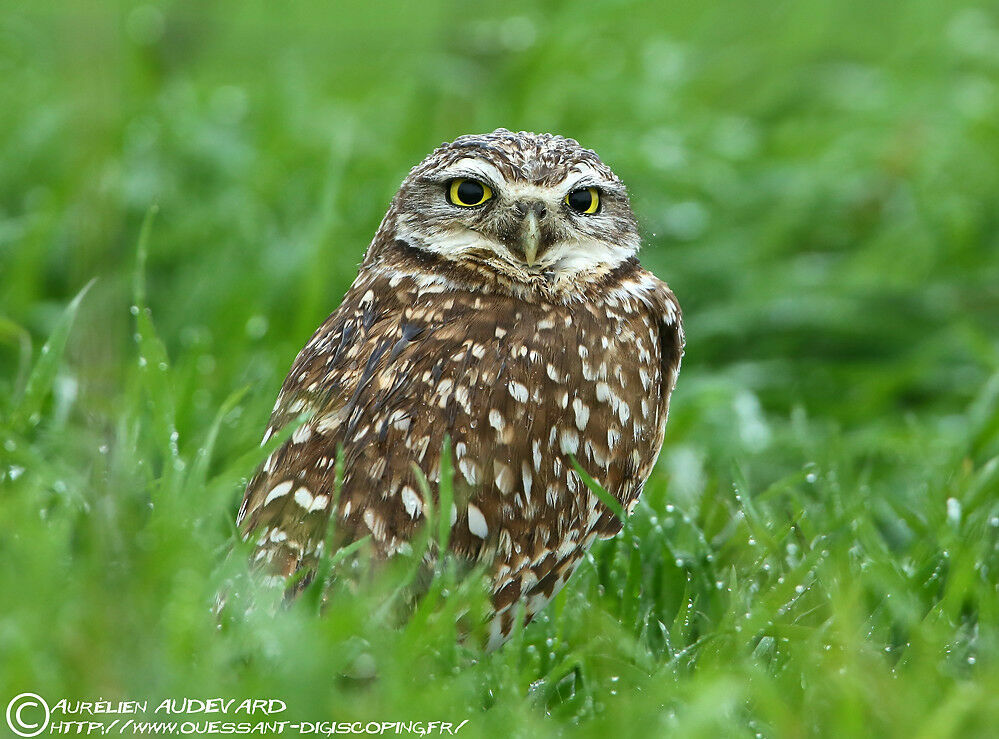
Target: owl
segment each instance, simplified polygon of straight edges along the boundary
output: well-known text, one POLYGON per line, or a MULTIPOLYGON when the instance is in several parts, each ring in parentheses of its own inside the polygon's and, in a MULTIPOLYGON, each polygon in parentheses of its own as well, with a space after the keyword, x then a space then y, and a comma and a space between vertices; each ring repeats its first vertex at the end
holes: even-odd
MULTIPOLYGON (((670 400, 685 342, 679 306, 669 287, 639 265, 640 236, 624 184, 593 152, 562 136, 498 130, 488 134, 462 136, 437 148, 404 179, 370 245, 356 278, 340 304, 298 354, 278 396, 263 442, 303 414, 306 420, 268 457, 248 485, 236 520, 245 538, 256 537, 252 563, 294 593, 313 577, 324 546, 339 547, 368 536, 376 561, 406 550, 437 505, 442 453, 449 438, 453 478, 448 555, 486 570, 492 594, 488 648, 500 646, 510 634, 519 602, 528 621, 560 591, 596 538, 616 535, 623 523, 575 472, 574 461, 631 513, 662 446, 670 400), (338 450, 342 450, 343 480, 335 496, 338 450)), ((444 554, 432 546, 423 557, 431 565, 444 554)))

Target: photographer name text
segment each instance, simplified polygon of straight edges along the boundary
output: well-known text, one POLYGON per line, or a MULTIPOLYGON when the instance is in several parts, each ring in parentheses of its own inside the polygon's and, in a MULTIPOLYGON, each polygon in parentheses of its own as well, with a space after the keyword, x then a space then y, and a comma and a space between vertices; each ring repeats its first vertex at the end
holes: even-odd
MULTIPOLYGON (((207 698, 203 699, 186 698, 182 699, 166 699, 155 705, 151 713, 171 715, 213 714, 231 715, 260 713, 270 715, 281 713, 287 709, 285 702, 279 699, 241 699, 207 698)), ((145 714, 149 713, 150 702, 146 700, 128 700, 115 702, 103 700, 92 701, 70 700, 63 698, 52 706, 52 710, 67 715, 82 715, 145 714)))

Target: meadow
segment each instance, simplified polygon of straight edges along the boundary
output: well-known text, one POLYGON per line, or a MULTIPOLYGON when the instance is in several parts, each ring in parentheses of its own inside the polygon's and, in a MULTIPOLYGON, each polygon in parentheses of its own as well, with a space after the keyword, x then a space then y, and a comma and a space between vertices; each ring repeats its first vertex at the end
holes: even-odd
POLYGON ((428 3, 68 2, 0 5, 0 708, 24 690, 55 699, 280 698, 291 721, 466 721, 460 736, 965 737, 999 734, 999 6, 960 0, 652 3, 623 0, 488 4, 428 3), (662 454, 641 502, 619 537, 598 543, 550 608, 495 654, 456 641, 455 614, 483 603, 478 583, 443 575, 408 623, 394 624, 385 607, 403 573, 391 571, 368 591, 343 595, 319 618, 317 598, 217 621, 211 607, 223 582, 249 589, 233 520, 279 385, 298 349, 336 306, 401 179, 441 140, 498 127, 563 133, 596 150, 627 183, 645 235, 642 262, 672 286, 684 308, 688 345, 662 454))

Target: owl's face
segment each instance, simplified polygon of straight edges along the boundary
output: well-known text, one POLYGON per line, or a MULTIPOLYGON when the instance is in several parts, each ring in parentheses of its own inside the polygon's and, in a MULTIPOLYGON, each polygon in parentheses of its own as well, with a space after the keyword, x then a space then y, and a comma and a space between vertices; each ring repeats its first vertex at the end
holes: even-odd
POLYGON ((596 155, 573 140, 547 134, 515 133, 500 129, 488 135, 462 137, 440 147, 410 173, 397 194, 382 229, 390 228, 392 237, 451 261, 472 263, 524 281, 602 274, 636 253, 640 239, 624 185, 596 155))

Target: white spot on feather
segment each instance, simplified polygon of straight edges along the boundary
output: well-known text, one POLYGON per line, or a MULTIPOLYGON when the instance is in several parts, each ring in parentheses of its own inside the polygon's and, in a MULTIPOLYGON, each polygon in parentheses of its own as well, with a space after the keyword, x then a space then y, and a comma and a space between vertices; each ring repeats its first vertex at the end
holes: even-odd
POLYGON ((565 540, 556 550, 556 558, 560 560, 565 558, 576 549, 576 544, 570 540, 565 540))
POLYGON ((533 482, 533 477, 531 473, 530 468, 526 460, 522 462, 522 479, 524 490, 525 498, 530 499, 531 490, 533 482))
POLYGON ((409 429, 411 423, 410 418, 405 411, 397 410, 392 413, 389 419, 391 426, 395 429, 401 431, 405 431, 409 429))
POLYGON ((488 416, 490 425, 498 431, 502 431, 505 426, 505 421, 501 412, 496 409, 491 409, 488 416))
POLYGON ((290 492, 293 486, 293 481, 285 481, 274 486, 270 491, 264 500, 263 505, 265 506, 276 499, 284 496, 290 492))
POLYGON ((502 493, 507 494, 512 493, 514 486, 514 474, 508 465, 499 461, 494 461, 495 481, 497 487, 502 493))
POLYGON ((295 492, 294 499, 297 504, 308 512, 312 510, 311 506, 314 504, 314 498, 308 488, 300 487, 295 492))
POLYGON ((484 516, 479 508, 473 504, 468 504, 468 525, 470 533, 480 538, 485 539, 488 535, 488 527, 484 516))
POLYGON ((318 433, 326 434, 335 430, 340 425, 340 418, 337 412, 326 414, 317 420, 316 429, 318 433))
POLYGON ((459 467, 464 477, 470 485, 474 485, 478 483, 478 467, 474 462, 466 457, 463 457, 459 462, 459 467))
POLYGON ((308 424, 303 424, 295 430, 292 436, 292 443, 297 444, 307 441, 312 436, 312 427, 308 424))
POLYGON ((560 436, 560 447, 562 452, 568 454, 575 454, 579 445, 579 437, 574 429, 562 429, 560 436))
POLYGON ((376 540, 383 540, 385 537, 385 521, 372 508, 367 508, 363 515, 363 520, 376 540))
POLYGON ((458 386, 455 390, 454 396, 456 400, 466 413, 470 413, 471 410, 470 405, 469 389, 465 386, 458 386))
POLYGON ((526 386, 516 381, 511 381, 508 386, 508 391, 513 398, 519 402, 526 403, 529 396, 526 386))
POLYGON ((489 624, 489 635, 486 647, 486 652, 491 652, 496 650, 503 645, 506 640, 502 632, 502 620, 501 616, 497 614, 492 617, 489 624))
POLYGON ((423 511, 423 504, 421 499, 417 494, 414 489, 409 486, 404 486, 401 491, 401 498, 404 506, 409 516, 414 519, 421 515, 423 511))
POLYGON ((440 397, 438 405, 443 409, 446 405, 454 384, 453 380, 449 378, 443 378, 438 385, 436 391, 440 397))
MULTIPOLYGON (((414 442, 410 448, 413 450, 417 457, 418 461, 422 461, 429 445, 430 439, 429 435, 425 435, 414 442)), ((407 446, 410 446, 408 437, 407 439, 407 446)))

